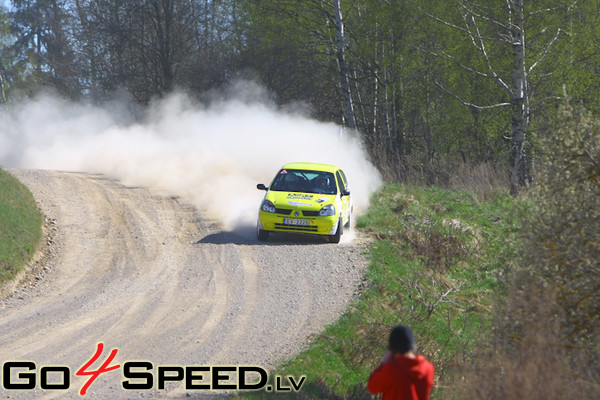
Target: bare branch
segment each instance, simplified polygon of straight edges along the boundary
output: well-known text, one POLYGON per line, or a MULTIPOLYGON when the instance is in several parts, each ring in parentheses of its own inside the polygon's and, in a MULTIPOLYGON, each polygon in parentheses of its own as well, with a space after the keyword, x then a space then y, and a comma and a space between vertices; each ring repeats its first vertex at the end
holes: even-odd
POLYGON ((494 77, 465 65, 461 63, 454 57, 442 51, 439 54, 430 50, 424 49, 417 46, 412 46, 416 49, 424 52, 428 54, 454 62, 455 64, 468 71, 482 77, 490 78, 494 78, 494 77))
POLYGON ((584 150, 585 153, 589 158, 596 166, 600 166, 600 164, 590 152, 587 146, 585 146, 583 150, 584 150))
POLYGON ((453 97, 459 101, 464 105, 480 110, 490 109, 502 107, 511 105, 511 103, 500 103, 492 105, 486 106, 480 106, 466 101, 461 98, 449 90, 445 88, 445 87, 435 80, 434 79, 434 83, 441 89, 445 92, 449 94, 453 97))
POLYGON ((540 56, 531 66, 528 70, 528 73, 531 73, 533 70, 545 56, 549 53, 550 49, 554 43, 555 43, 559 36, 561 32, 567 33, 560 28, 558 28, 556 33, 554 37, 543 50, 541 55, 540 56))
POLYGON ((553 12, 562 8, 571 9, 579 2, 579 0, 575 0, 574 2, 567 6, 560 5, 555 7, 550 7, 533 11, 527 14, 526 17, 527 17, 543 13, 553 12))
POLYGON ((455 305, 460 307, 460 305, 454 301, 450 299, 446 298, 450 293, 456 289, 456 287, 452 287, 446 292, 441 294, 436 303, 431 305, 430 303, 430 314, 432 313, 435 308, 440 302, 444 302, 451 303, 455 305))
POLYGON ((475 21, 474 17, 472 17, 472 22, 476 29, 477 35, 478 40, 479 38, 480 45, 480 49, 486 61, 487 65, 492 77, 499 83, 501 87, 510 93, 512 91, 509 87, 500 77, 495 71, 492 66, 486 50, 485 48, 485 44, 482 38, 478 27, 475 21))
MULTIPOLYGON (((500 40, 488 38, 482 35, 476 22, 475 17, 479 17, 488 22, 493 22, 494 20, 480 15, 468 7, 465 2, 461 0, 456 1, 468 14, 463 16, 466 27, 464 28, 457 26, 434 16, 419 8, 424 14, 437 21, 466 33, 469 37, 474 47, 482 53, 487 65, 489 73, 484 73, 461 63, 454 57, 440 50, 442 55, 426 50, 430 54, 453 61, 457 65, 466 70, 477 75, 493 79, 505 90, 511 94, 511 89, 495 71, 492 65, 485 46, 485 40, 492 40, 496 41, 500 40), (476 35, 471 29, 471 25, 475 29, 476 35), (470 23, 468 16, 470 13, 470 23)), ((508 29, 505 25, 498 23, 504 29, 508 29)), ((505 39, 501 37, 502 41, 508 41, 505 39)))
MULTIPOLYGON (((417 6, 417 9, 430 18, 445 25, 454 29, 456 29, 462 32, 468 33, 470 32, 466 29, 439 18, 422 9, 421 7, 417 6)), ((495 41, 499 41, 499 39, 497 38, 488 37, 484 37, 485 40, 495 41)))
POLYGON ((502 23, 496 19, 490 18, 480 13, 475 12, 475 11, 467 6, 467 4, 474 5, 479 8, 483 6, 462 0, 456 0, 460 7, 461 7, 468 13, 487 22, 494 24, 505 30, 509 30, 509 26, 502 23))
POLYGON ((467 15, 466 15, 462 17, 464 18, 463 19, 467 28, 468 36, 469 36, 474 47, 478 49, 479 51, 483 51, 483 49, 476 43, 475 38, 470 29, 469 24, 467 17, 467 15))

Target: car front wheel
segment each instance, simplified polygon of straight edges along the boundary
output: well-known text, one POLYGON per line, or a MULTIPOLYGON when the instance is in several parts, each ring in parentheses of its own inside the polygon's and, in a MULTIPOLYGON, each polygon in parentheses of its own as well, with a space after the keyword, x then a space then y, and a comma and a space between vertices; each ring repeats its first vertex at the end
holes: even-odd
POLYGON ((343 232, 343 224, 341 218, 340 219, 338 222, 338 226, 336 231, 334 235, 330 235, 329 238, 329 242, 332 243, 339 243, 343 232))
POLYGON ((257 227, 257 237, 259 241, 268 241, 269 236, 269 232, 267 231, 265 231, 257 227))

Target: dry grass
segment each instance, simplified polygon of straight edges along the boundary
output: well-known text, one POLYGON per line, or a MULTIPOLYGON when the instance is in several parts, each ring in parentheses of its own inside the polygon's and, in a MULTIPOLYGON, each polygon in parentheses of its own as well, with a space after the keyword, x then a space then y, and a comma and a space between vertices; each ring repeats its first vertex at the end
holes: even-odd
POLYGON ((436 186, 470 192, 476 198, 481 202, 492 198, 499 193, 508 193, 509 183, 507 163, 497 162, 481 162, 477 163, 452 160, 448 158, 424 163, 408 157, 403 165, 395 170, 384 170, 384 179, 389 182, 396 182, 410 185, 423 186, 436 186))
POLYGON ((477 164, 471 164, 461 163, 451 171, 448 185, 455 189, 471 192, 481 201, 492 198, 499 193, 508 193, 509 182, 506 168, 501 164, 496 164, 486 162, 477 164))
POLYGON ((537 285, 534 275, 522 270, 516 277, 506 305, 496 308, 495 328, 491 337, 481 343, 475 355, 473 363, 462 369, 462 375, 457 374, 452 392, 453 397, 460 399, 512 400, 523 399, 537 400, 582 399, 600 398, 600 371, 596 361, 600 353, 577 345, 564 336, 564 317, 554 298, 537 285))

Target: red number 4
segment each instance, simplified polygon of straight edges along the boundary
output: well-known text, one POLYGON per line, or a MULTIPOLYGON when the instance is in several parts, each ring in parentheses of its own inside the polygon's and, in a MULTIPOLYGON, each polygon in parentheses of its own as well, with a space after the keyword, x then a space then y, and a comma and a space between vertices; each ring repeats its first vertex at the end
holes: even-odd
POLYGON ((82 387, 80 391, 80 396, 85 396, 90 385, 94 382, 97 377, 103 373, 112 371, 121 367, 118 364, 110 367, 108 367, 115 357, 118 352, 116 348, 112 350, 109 356, 103 364, 97 370, 91 371, 87 370, 92 364, 98 360, 103 351, 104 346, 103 343, 98 343, 96 352, 93 357, 76 372, 76 376, 91 376, 88 380, 82 387))

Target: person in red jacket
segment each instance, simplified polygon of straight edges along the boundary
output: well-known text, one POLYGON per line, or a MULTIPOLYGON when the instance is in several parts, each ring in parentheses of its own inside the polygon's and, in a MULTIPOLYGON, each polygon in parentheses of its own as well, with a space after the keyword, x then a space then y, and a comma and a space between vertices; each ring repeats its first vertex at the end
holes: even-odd
POLYGON ((434 366, 421 355, 414 354, 416 350, 413 332, 408 326, 398 325, 391 330, 388 350, 382 364, 372 372, 367 384, 367 388, 371 394, 382 394, 382 400, 429 400, 434 381, 434 366))

